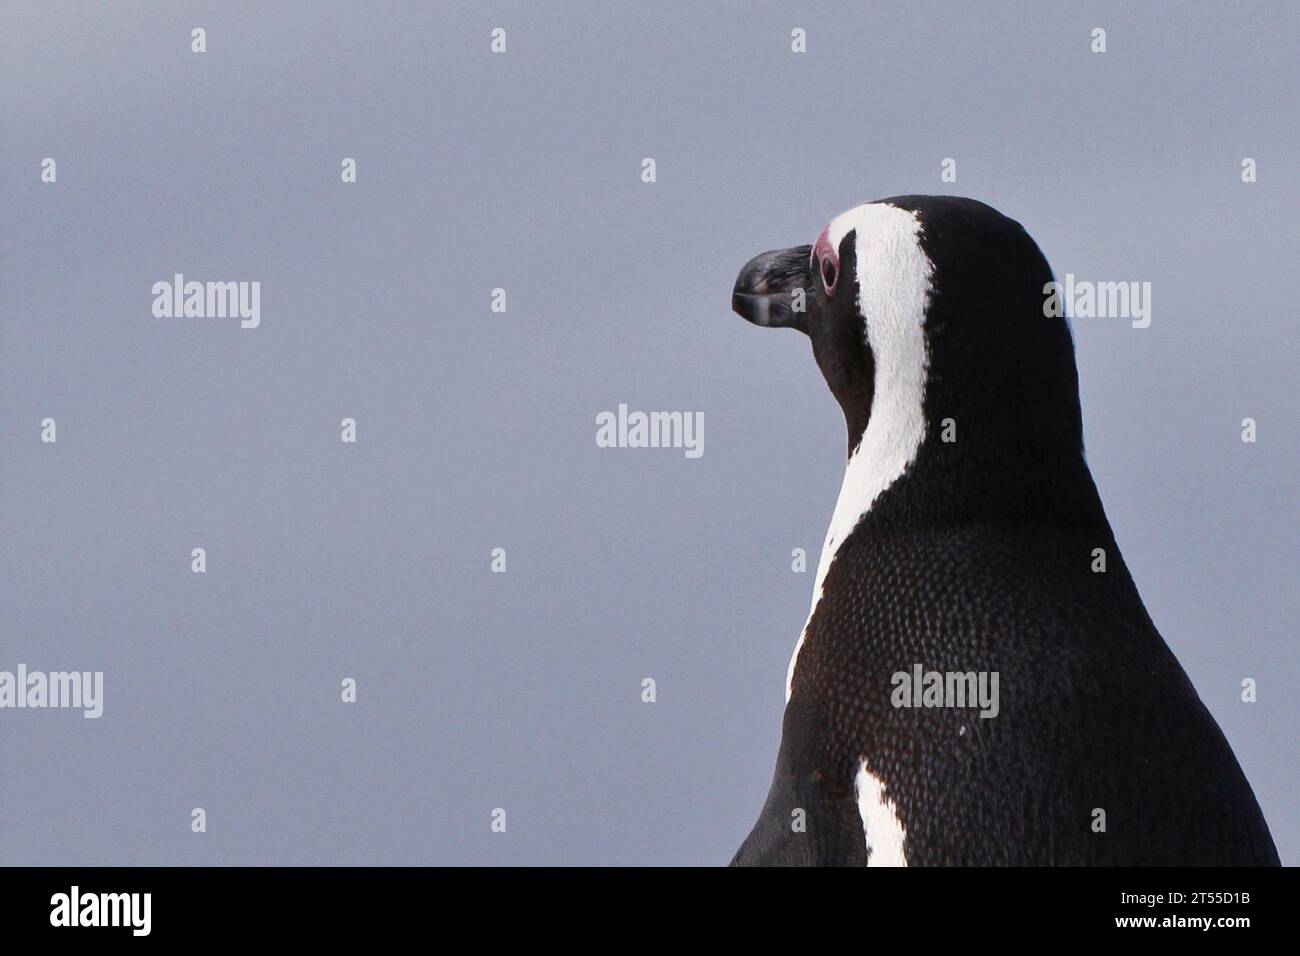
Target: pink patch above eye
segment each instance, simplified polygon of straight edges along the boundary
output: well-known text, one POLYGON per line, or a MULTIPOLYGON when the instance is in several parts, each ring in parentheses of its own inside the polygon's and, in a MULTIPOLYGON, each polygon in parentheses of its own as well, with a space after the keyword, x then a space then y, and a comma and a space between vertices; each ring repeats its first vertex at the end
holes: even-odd
POLYGON ((838 266, 838 251, 831 246, 829 238, 829 224, 821 233, 814 247, 813 254, 814 261, 819 261, 828 259, 833 262, 838 266))
POLYGON ((820 272, 824 288, 828 294, 832 293, 837 285, 839 268, 838 253, 832 246, 829 239, 829 224, 822 232, 817 241, 812 254, 812 263, 817 265, 820 272))

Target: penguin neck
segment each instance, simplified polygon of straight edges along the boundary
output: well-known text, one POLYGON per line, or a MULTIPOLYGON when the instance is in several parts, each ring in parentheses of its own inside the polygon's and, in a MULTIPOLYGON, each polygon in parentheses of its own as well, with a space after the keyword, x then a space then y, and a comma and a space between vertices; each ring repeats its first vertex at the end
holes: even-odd
POLYGON ((875 372, 875 387, 865 426, 854 441, 855 417, 846 413, 850 448, 841 487, 827 532, 814 586, 814 608, 835 553, 884 492, 898 481, 916 460, 926 435, 924 408, 925 363, 920 360, 879 365, 875 372))
POLYGON ((808 615, 789 662, 786 678, 786 701, 790 700, 797 661, 824 590, 825 580, 839 550, 852 535, 886 533, 892 528, 935 528, 974 519, 994 523, 1038 520, 1090 530, 1096 543, 1113 555, 1112 576, 1128 576, 1083 454, 1064 451, 1034 475, 1023 475, 1018 485, 980 484, 968 460, 965 468, 943 469, 936 438, 928 436, 922 398, 893 390, 877 391, 872 413, 859 441, 851 448, 841 486, 819 561, 808 615), (871 530, 860 527, 869 518, 873 521, 871 530))
POLYGON ((914 373, 904 374, 905 364, 894 363, 876 368, 874 393, 858 438, 854 441, 854 422, 860 420, 846 411, 850 449, 842 483, 819 560, 809 612, 789 663, 786 680, 786 701, 790 700, 795 669, 807 632, 822 596, 824 583, 837 551, 884 492, 897 482, 916 458, 925 438, 924 391, 925 363, 917 361, 912 363, 914 373))

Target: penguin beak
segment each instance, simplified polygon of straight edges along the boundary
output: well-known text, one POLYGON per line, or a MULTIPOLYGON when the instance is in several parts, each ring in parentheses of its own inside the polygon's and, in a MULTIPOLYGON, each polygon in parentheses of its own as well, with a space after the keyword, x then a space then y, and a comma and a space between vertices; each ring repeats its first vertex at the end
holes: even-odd
POLYGON ((809 267, 812 247, 806 245, 788 249, 765 252, 751 259, 741 270, 733 290, 732 307, 735 312, 753 324, 765 327, 795 328, 807 334, 807 310, 814 297, 814 288, 809 267))

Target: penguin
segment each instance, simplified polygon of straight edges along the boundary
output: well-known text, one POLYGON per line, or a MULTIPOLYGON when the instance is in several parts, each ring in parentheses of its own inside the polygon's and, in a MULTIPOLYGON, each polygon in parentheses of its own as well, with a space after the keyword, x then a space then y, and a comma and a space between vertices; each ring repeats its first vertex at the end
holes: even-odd
POLYGON ((781 743, 767 800, 731 865, 971 866, 984 865, 1279 865, 1278 853, 1255 796, 1223 734, 1149 616, 1115 540, 1085 458, 1073 340, 1066 319, 1044 305, 1053 275, 1037 245, 1020 224, 977 200, 948 196, 899 196, 861 205, 832 219, 814 244, 760 254, 743 267, 733 289, 732 310, 756 326, 795 328, 811 340, 813 356, 847 423, 847 465, 816 572, 811 607, 788 667, 781 743))

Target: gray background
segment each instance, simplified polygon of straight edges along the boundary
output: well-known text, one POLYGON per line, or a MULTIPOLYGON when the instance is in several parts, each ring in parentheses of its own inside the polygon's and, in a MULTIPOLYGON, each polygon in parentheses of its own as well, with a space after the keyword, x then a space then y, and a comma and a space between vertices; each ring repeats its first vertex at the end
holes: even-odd
POLYGON ((0 668, 105 670, 105 716, 96 722, 69 711, 0 711, 0 862, 32 864, 529 863, 725 863, 757 817, 777 749, 786 663, 808 607, 813 575, 790 572, 790 549, 805 547, 813 568, 842 474, 843 423, 800 336, 753 329, 727 310, 735 272, 756 251, 813 240, 829 217, 864 200, 906 192, 958 192, 988 201, 1026 225, 1061 276, 1153 282, 1153 325, 1140 331, 1117 319, 1075 322, 1089 458, 1118 536, 1154 618, 1228 736, 1258 795, 1285 862, 1300 859, 1297 819, 1296 377, 1296 14, 1285 6, 1124 5, 390 4, 70 5, 3 3, 0 413, 0 668), (262 281, 262 324, 151 317, 151 284, 178 271, 197 279, 262 281), (618 405, 705 413, 705 454, 596 448, 594 415, 618 405), (488 53, 493 26, 508 28, 509 53, 488 53), (358 159, 359 183, 339 183, 341 157, 358 159), (1259 679, 1259 703, 1238 701, 1243 676, 1259 679), (359 444, 339 442, 342 417, 359 420, 359 444), (358 704, 338 701, 343 676, 359 680, 358 704), (508 549, 508 574, 489 573, 491 548, 508 549), (58 185, 38 181, 43 156, 58 160, 58 185), (58 419, 58 445, 38 441, 43 417, 58 419), (208 29, 208 53, 189 52, 191 27, 208 29), (1089 52, 1091 27, 1107 28, 1109 52, 1089 52), (1241 157, 1258 160, 1259 183, 1240 183, 1241 157), (1259 420, 1259 443, 1241 444, 1242 417, 1259 420), (508 289, 508 314, 488 311, 494 286, 508 289), (793 26, 808 30, 808 54, 789 52, 793 26), (640 703, 642 677, 657 678, 658 704, 640 703), (958 183, 939 182, 940 160, 958 159, 958 183), (207 808, 209 833, 189 832, 194 806, 207 808), (206 547, 209 573, 191 574, 189 553, 206 547), (507 834, 489 832, 495 806, 509 810, 507 834), (640 182, 642 157, 658 160, 658 183, 640 182))

